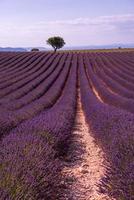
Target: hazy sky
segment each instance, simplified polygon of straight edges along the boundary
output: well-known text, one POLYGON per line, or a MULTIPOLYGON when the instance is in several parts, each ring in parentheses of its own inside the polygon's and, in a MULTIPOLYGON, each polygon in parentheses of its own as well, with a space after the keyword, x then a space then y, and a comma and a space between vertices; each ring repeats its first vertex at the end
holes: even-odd
POLYGON ((57 35, 61 36, 66 40, 67 46, 82 45, 97 45, 117 43, 134 43, 134 0, 0 0, 0 46, 14 46, 12 47, 20 46, 24 47, 33 46, 46 46, 46 39, 51 36, 57 35))

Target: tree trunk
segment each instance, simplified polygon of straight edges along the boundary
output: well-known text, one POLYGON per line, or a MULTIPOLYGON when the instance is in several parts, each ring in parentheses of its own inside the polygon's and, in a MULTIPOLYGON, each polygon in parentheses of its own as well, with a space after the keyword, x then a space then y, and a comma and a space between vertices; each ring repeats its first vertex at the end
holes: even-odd
POLYGON ((57 49, 58 48, 54 48, 54 52, 56 53, 57 49))

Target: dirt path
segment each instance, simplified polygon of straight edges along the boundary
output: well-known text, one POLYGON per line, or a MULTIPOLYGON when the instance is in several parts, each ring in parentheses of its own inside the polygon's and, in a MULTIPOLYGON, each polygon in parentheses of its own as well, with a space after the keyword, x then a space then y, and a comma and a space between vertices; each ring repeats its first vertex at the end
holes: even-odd
POLYGON ((69 150, 64 162, 65 167, 62 173, 64 178, 63 184, 64 192, 65 196, 60 199, 71 200, 109 200, 109 198, 97 192, 98 189, 97 184, 102 176, 103 176, 105 170, 103 166, 104 159, 103 154, 103 153, 99 147, 95 144, 87 124, 85 120, 85 117, 82 108, 80 98, 80 94, 78 98, 77 112, 74 126, 71 141, 70 139, 69 150))

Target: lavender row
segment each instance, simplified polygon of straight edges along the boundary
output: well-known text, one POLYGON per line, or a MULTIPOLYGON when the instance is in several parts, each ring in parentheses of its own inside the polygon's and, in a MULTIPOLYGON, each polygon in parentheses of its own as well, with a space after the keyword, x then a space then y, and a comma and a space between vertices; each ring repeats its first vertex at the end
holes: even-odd
POLYGON ((111 92, 111 91, 107 89, 105 85, 95 74, 94 72, 93 74, 92 66, 91 68, 89 60, 86 54, 85 56, 85 63, 87 70, 89 78, 89 79, 91 82, 94 88, 97 92, 100 97, 104 102, 109 104, 126 110, 133 113, 134 111, 134 101, 130 99, 128 99, 124 97, 122 97, 116 94, 111 92))
MULTIPOLYGON (((28 56, 28 54, 27 53, 23 54, 19 53, 21 54, 15 54, 17 55, 8 61, 4 63, 2 63, 0 67, 1 67, 1 72, 0 70, 1 74, 7 72, 8 72, 8 69, 10 71, 13 66, 14 68, 14 65, 21 61, 24 61, 22 60, 28 56)), ((31 56, 31 53, 30 54, 31 56)))
MULTIPOLYGON (((19 99, 15 100, 11 102, 9 100, 10 98, 6 99, 8 100, 8 104, 7 101, 3 100, 4 104, 3 103, 2 108, 4 108, 8 110, 14 110, 19 109, 28 104, 35 101, 45 95, 45 94, 53 84, 62 71, 62 69, 63 69, 66 57, 66 55, 65 54, 62 58, 61 57, 61 53, 60 56, 57 56, 54 61, 53 63, 43 75, 44 75, 43 80, 41 80, 37 87, 35 87, 25 95, 19 99), (59 61, 60 59, 60 57, 61 59, 61 61, 59 61)), ((39 76, 40 78, 42 77, 40 76, 39 76)), ((21 88, 20 91, 22 91, 21 88)), ((35 85, 35 80, 34 83, 35 85)), ((26 87, 27 89, 27 84, 26 87)))
POLYGON ((30 73, 28 72, 32 69, 32 65, 34 62, 37 63, 43 59, 44 58, 45 58, 45 54, 43 57, 43 53, 42 55, 40 54, 41 55, 36 54, 38 55, 27 56, 22 62, 17 62, 19 63, 14 66, 15 68, 13 71, 12 68, 10 73, 6 73, 2 78, 1 76, 1 80, 0 82, 1 84, 5 82, 7 85, 7 82, 12 81, 14 83, 16 79, 17 78, 18 78, 25 75, 26 77, 26 73, 30 73))
MULTIPOLYGON (((133 61, 134 53, 129 53, 131 52, 128 53, 129 57, 128 55, 127 57, 127 53, 121 54, 117 55, 119 54, 115 54, 113 58, 116 62, 123 66, 125 67, 123 68, 127 68, 133 71, 134 71, 134 62, 131 61, 133 61), (131 58, 130 56, 131 55, 131 58)), ((112 56, 111 57, 112 59, 112 56)))
MULTIPOLYGON (((7 53, 3 52, 0 52, 0 65, 6 61, 10 60, 11 59, 17 55, 14 53, 9 53, 5 52, 7 53)), ((1 68, 1 67, 0 66, 0 68, 1 68)))
MULTIPOLYGON (((1 89, 0 93, 0 97, 3 97, 17 90, 18 89, 22 89, 20 88, 31 82, 31 84, 33 80, 34 80, 43 73, 45 72, 43 71, 47 71, 46 70, 53 61, 54 57, 53 59, 53 55, 51 58, 51 55, 48 55, 45 59, 40 62, 37 59, 37 64, 36 62, 31 64, 31 65, 35 66, 33 70, 32 69, 32 74, 25 78, 24 78, 16 83, 5 88, 1 89), (50 56, 50 60, 49 61, 48 59, 50 56), (47 64, 46 62, 48 60, 47 64)), ((30 72, 31 74, 31 71, 30 72)))
POLYGON ((126 61, 127 59, 124 60, 122 57, 123 56, 115 55, 110 55, 112 56, 108 55, 110 56, 104 56, 106 60, 107 59, 113 66, 118 66, 121 70, 122 71, 127 74, 131 76, 134 74, 133 68, 129 62, 127 64, 126 61))
MULTIPOLYGON (((133 91, 134 90, 134 86, 132 82, 131 84, 130 80, 129 82, 121 77, 121 76, 117 74, 117 71, 116 73, 112 71, 114 70, 112 69, 111 68, 111 64, 108 68, 108 64, 107 63, 107 68, 104 64, 103 66, 102 70, 103 68, 104 70, 107 75, 108 76, 119 83, 121 85, 127 89, 131 91, 133 91)), ((101 65, 101 62, 100 63, 101 65)))
POLYGON ((133 199, 134 171, 133 172, 134 164, 134 137, 133 133, 134 129, 134 115, 125 111, 116 108, 105 104, 99 101, 93 93, 89 86, 87 78, 85 74, 83 63, 81 61, 79 74, 80 82, 81 96, 83 108, 85 113, 87 122, 89 125, 92 135, 97 143, 101 146, 105 154, 108 163, 106 163, 107 169, 105 176, 101 181, 100 186, 100 191, 103 193, 107 193, 111 198, 128 200, 133 199))
MULTIPOLYGON (((33 200, 46 199, 58 199, 57 194, 57 188, 55 182, 59 181, 59 175, 60 167, 58 159, 55 159, 56 152, 53 149, 50 141, 46 141, 44 138, 39 135, 32 133, 24 134, 22 133, 21 135, 16 133, 17 134, 11 134, 4 139, 0 144, 0 197, 2 200, 7 199, 5 200, 18 199, 29 199, 33 200)), ((47 137, 47 132, 46 135, 47 137)))
POLYGON ((1 180, 0 187, 0 194, 3 199, 6 198, 7 200, 12 198, 14 199, 21 198, 26 199, 26 198, 35 200, 40 199, 58 199, 55 185, 56 185, 55 181, 59 181, 59 170, 60 172, 59 166, 58 159, 55 159, 56 155, 64 150, 62 149, 58 149, 64 147, 66 150, 66 140, 70 135, 75 115, 76 99, 76 82, 77 58, 75 55, 72 62, 71 70, 69 74, 67 82, 61 96, 59 100, 50 110, 42 112, 41 114, 33 119, 23 123, 7 136, 3 139, 0 145, 0 163, 1 161, 0 176, 1 180))
POLYGON ((3 64, 2 63, 1 69, 1 73, 0 73, 2 77, 2 74, 6 74, 5 75, 9 73, 10 74, 14 69, 18 69, 16 68, 22 65, 19 65, 19 63, 23 63, 25 59, 27 59, 32 57, 36 54, 30 54, 32 53, 28 54, 25 53, 25 54, 16 55, 16 57, 12 57, 14 58, 10 60, 10 63, 6 62, 3 64))
POLYGON ((107 59, 106 57, 103 57, 102 59, 104 63, 108 66, 109 66, 112 71, 128 81, 129 82, 130 82, 134 83, 134 78, 133 77, 134 73, 130 70, 128 70, 123 66, 119 66, 121 65, 116 64, 115 60, 109 59, 111 58, 107 59))
POLYGON ((124 72, 124 74, 128 74, 127 75, 131 77, 129 78, 133 78, 133 76, 134 72, 130 69, 129 65, 124 65, 124 64, 123 60, 122 63, 118 63, 118 60, 116 60, 116 57, 114 57, 110 56, 112 57, 108 56, 110 57, 104 56, 103 55, 102 60, 107 63, 108 61, 109 65, 111 65, 113 69, 113 67, 118 70, 120 71, 118 72, 124 72))
MULTIPOLYGON (((31 64, 26 63, 26 69, 24 70, 27 70, 23 72, 25 73, 20 73, 20 77, 19 74, 16 74, 16 77, 14 73, 13 77, 8 76, 12 79, 11 80, 3 81, 2 82, 0 85, 0 88, 3 89, 8 88, 9 85, 10 87, 12 83, 12 87, 13 86, 26 79, 29 77, 34 75, 34 73, 38 73, 39 70, 41 70, 42 66, 46 64, 46 63, 49 59, 50 58, 51 60, 51 54, 48 54, 48 55, 44 57, 44 55, 41 56, 36 58, 36 56, 33 61, 34 62, 29 63, 31 64)), ((9 79, 8 77, 7 79, 9 79)))
POLYGON ((95 66, 96 70, 97 76, 99 76, 99 79, 100 77, 102 81, 106 84, 109 89, 118 94, 127 98, 132 98, 133 100, 134 96, 134 93, 128 90, 124 87, 123 87, 116 81, 105 74, 105 71, 103 71, 101 62, 99 62, 100 60, 98 62, 94 61, 91 61, 92 65, 95 66))
POLYGON ((3 55, 2 52, 0 52, 1 56, 0 65, 0 70, 4 64, 5 66, 6 61, 7 63, 10 62, 10 59, 11 61, 15 59, 19 56, 23 54, 21 53, 13 53, 3 52, 3 55))
POLYGON ((2 109, 2 107, 1 106, 0 117, 0 135, 6 134, 8 132, 17 125, 25 120, 32 118, 38 114, 45 109, 52 107, 56 102, 60 96, 63 89, 69 72, 71 59, 72 55, 69 55, 63 69, 61 74, 56 80, 47 92, 40 98, 30 104, 29 104, 18 110, 14 111, 7 111, 6 109, 2 109))
MULTIPOLYGON (((16 132, 21 135, 21 133, 30 133, 37 132, 37 134, 39 134, 47 131, 47 133, 51 134, 51 136, 55 138, 54 141, 58 140, 58 142, 63 141, 70 135, 71 130, 74 120, 75 117, 76 103, 77 89, 76 91, 77 79, 77 55, 73 55, 72 61, 71 64, 69 73, 67 77, 66 83, 63 90, 61 95, 57 102, 49 109, 43 111, 38 115, 32 119, 22 123, 15 129, 11 132, 17 133, 16 132)), ((69 58, 67 62, 66 68, 70 63, 69 58)))
POLYGON ((41 84, 46 81, 44 80, 47 78, 52 74, 55 69, 57 64, 61 58, 62 56, 62 54, 61 53, 58 57, 58 54, 56 58, 54 57, 50 57, 50 61, 49 59, 45 64, 45 66, 41 68, 41 72, 37 75, 36 73, 36 78, 34 74, 34 78, 29 82, 20 88, 11 93, 10 93, 4 97, 0 99, 0 104, 5 104, 11 101, 12 100, 16 100, 16 103, 21 97, 21 99, 26 97, 30 93, 34 90, 38 91, 37 90, 37 87, 40 87, 40 83, 41 84), (54 62, 53 60, 55 58, 54 62), (50 62, 51 60, 52 64, 50 62))

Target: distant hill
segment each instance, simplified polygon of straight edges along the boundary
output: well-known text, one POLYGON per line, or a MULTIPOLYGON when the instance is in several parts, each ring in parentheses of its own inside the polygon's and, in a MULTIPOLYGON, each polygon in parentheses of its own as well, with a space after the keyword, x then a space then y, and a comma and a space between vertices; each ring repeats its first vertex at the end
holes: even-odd
POLYGON ((61 49, 70 50, 77 50, 92 49, 112 49, 120 47, 123 48, 134 48, 134 44, 113 44, 109 45, 95 45, 81 46, 66 46, 61 49))
POLYGON ((0 51, 5 52, 26 52, 28 50, 24 48, 18 48, 8 47, 2 48, 4 47, 0 47, 0 51))
MULTIPOLYGON (((91 45, 83 46, 85 45, 81 46, 66 46, 61 49, 63 50, 79 50, 94 49, 112 49, 120 47, 123 48, 134 48, 134 44, 124 44, 118 43, 118 44, 102 45, 91 45)), ((6 51, 14 52, 12 51, 18 52, 22 52, 31 51, 31 49, 36 48, 40 49, 39 50, 39 51, 43 51, 54 50, 50 47, 47 48, 43 47, 24 47, 26 48, 18 47, 4 47, 6 48, 0 47, 0 51, 8 52, 6 51)))

